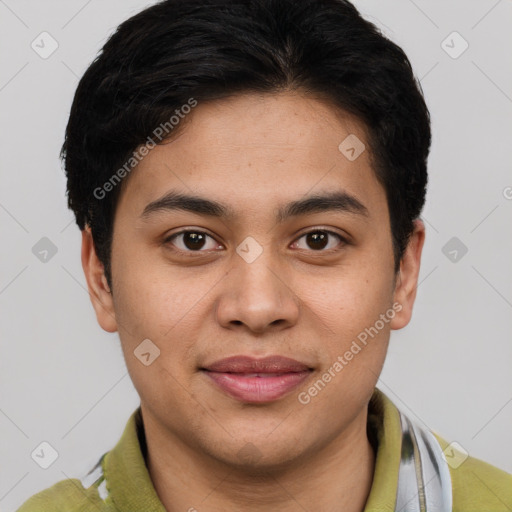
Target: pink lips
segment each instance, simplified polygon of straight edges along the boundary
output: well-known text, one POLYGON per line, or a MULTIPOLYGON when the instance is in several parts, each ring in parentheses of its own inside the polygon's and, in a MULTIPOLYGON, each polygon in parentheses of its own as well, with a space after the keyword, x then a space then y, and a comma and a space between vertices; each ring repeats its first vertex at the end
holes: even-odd
POLYGON ((269 402, 280 398, 297 386, 310 376, 312 369, 306 365, 295 360, 280 356, 272 356, 261 359, 257 359, 246 356, 236 356, 218 361, 203 368, 204 373, 216 383, 220 388, 231 396, 245 402, 258 403, 269 402))

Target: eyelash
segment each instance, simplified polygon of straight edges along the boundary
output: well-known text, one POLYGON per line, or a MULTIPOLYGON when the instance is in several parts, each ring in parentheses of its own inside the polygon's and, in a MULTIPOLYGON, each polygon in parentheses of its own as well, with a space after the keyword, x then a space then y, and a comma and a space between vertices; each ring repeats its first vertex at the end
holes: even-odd
MULTIPOLYGON (((315 228, 300 235, 293 243, 295 244, 299 240, 311 233, 325 233, 337 237, 340 241, 341 245, 346 245, 350 242, 340 234, 330 230, 326 229, 315 228)), ((194 230, 188 229, 173 234, 164 240, 164 245, 173 245, 171 241, 179 236, 189 233, 205 235, 211 239, 215 240, 212 236, 205 232, 200 230, 194 230)), ((187 250, 177 248, 173 248, 174 251, 186 254, 197 254, 210 252, 210 250, 199 250, 195 251, 187 249, 187 250)), ((329 249, 323 249, 317 250, 311 249, 308 251, 315 253, 329 253, 340 249, 334 248, 329 249)))

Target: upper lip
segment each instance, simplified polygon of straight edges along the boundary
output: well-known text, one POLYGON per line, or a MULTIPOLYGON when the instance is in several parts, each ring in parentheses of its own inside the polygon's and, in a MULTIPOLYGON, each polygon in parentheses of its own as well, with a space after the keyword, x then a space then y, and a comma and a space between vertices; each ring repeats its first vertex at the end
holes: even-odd
POLYGON ((287 357, 274 355, 263 358, 256 358, 249 356, 235 356, 219 360, 202 368, 209 371, 224 373, 280 373, 301 372, 311 370, 309 366, 296 360, 287 357))

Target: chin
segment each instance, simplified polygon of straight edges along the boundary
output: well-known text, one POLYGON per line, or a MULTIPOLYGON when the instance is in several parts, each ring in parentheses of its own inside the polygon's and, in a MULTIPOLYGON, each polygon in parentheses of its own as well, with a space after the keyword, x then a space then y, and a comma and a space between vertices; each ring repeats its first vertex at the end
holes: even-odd
POLYGON ((303 445, 297 443, 289 437, 283 440, 276 438, 270 439, 267 433, 265 433, 251 441, 249 437, 245 436, 245 440, 240 442, 233 439, 234 442, 228 446, 223 442, 222 445, 225 450, 221 453, 216 451, 208 450, 211 456, 217 460, 228 466, 235 467, 240 471, 248 475, 268 474, 270 472, 280 472, 287 469, 291 469, 297 466, 299 460, 305 456, 303 445))

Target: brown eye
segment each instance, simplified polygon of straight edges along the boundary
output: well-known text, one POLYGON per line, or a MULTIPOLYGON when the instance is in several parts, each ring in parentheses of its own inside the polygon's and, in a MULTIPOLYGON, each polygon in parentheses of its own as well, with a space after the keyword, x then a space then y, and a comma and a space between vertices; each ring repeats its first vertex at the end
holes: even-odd
POLYGON ((314 232, 306 234, 306 242, 309 247, 316 250, 324 249, 328 243, 328 237, 330 236, 323 232, 314 232))
POLYGON ((189 249, 193 250, 200 249, 204 246, 205 242, 205 236, 201 233, 186 232, 183 236, 183 242, 185 246, 189 249))
POLYGON ((327 250, 335 248, 339 243, 340 241, 344 243, 347 241, 340 235, 331 231, 325 230, 315 230, 309 232, 302 235, 295 244, 300 249, 310 249, 314 251, 321 251, 327 248, 327 250), (301 247, 299 245, 299 241, 303 239, 305 240, 305 244, 301 247), (330 242, 333 237, 338 239, 338 243, 330 242))
POLYGON ((212 237, 205 233, 200 231, 195 231, 189 230, 174 234, 165 241, 165 243, 169 243, 181 250, 185 252, 201 252, 202 248, 208 250, 216 248, 218 245, 216 241, 212 237))

